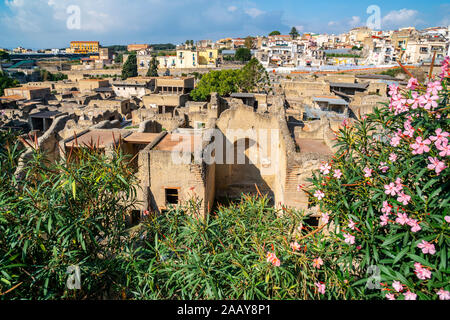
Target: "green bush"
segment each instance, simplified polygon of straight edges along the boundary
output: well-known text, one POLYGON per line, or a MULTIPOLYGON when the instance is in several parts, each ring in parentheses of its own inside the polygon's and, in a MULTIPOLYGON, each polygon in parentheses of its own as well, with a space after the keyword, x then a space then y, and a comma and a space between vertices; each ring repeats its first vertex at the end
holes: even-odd
POLYGON ((122 275, 118 270, 118 254, 127 243, 128 238, 125 229, 125 217, 130 211, 135 201, 134 176, 128 167, 126 159, 118 152, 112 157, 107 157, 93 149, 83 149, 79 152, 71 151, 66 160, 53 164, 48 161, 46 155, 37 150, 33 152, 31 157, 23 163, 23 179, 18 180, 15 175, 22 152, 14 136, 9 133, 0 132, 0 174, 2 182, 0 186, 0 289, 1 299, 58 299, 62 298, 97 299, 105 295, 109 296, 120 289, 112 290, 122 275), (70 290, 66 289, 67 271, 69 266, 80 266, 82 277, 82 290, 70 290))
POLYGON ((345 283, 339 281, 337 275, 340 271, 332 264, 334 248, 330 245, 327 249, 321 235, 307 236, 314 228, 307 225, 305 215, 295 211, 276 210, 269 205, 267 198, 244 197, 241 202, 227 206, 220 206, 215 214, 203 219, 198 219, 198 202, 192 201, 183 209, 172 209, 165 214, 150 218, 145 222, 141 231, 141 236, 146 242, 127 256, 124 268, 128 276, 129 293, 133 299, 317 299, 324 295, 319 293, 316 283, 327 281, 334 284, 336 290, 327 292, 325 296, 329 298, 344 298, 345 283), (320 252, 324 265, 314 266, 314 260, 320 252), (275 254, 272 261, 267 261, 271 254, 275 254), (291 247, 295 243, 298 247, 291 247), (342 290, 336 289, 342 286, 342 290))

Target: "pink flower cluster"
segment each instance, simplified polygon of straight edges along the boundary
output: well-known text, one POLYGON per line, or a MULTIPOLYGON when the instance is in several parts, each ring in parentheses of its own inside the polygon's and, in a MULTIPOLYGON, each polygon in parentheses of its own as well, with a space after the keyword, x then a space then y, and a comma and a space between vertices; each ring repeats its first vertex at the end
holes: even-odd
POLYGON ((435 247, 434 244, 432 244, 424 240, 421 240, 423 241, 416 246, 421 249, 424 254, 430 254, 432 255, 436 253, 435 247))
POLYGON ((273 266, 279 267, 280 265, 280 260, 276 257, 275 253, 268 252, 267 255, 267 262, 272 263, 273 266))
POLYGON ((450 300, 450 292, 445 290, 441 288, 437 293, 437 296, 438 294, 440 300, 450 300))
POLYGON ((321 294, 325 294, 325 288, 326 288, 325 284, 319 282, 315 282, 315 286, 318 288, 318 292, 321 294))
POLYGON ((415 143, 414 143, 409 146, 413 149, 412 154, 414 155, 418 154, 422 154, 425 152, 429 152, 430 150, 429 146, 431 143, 432 142, 428 139, 423 140, 423 138, 419 136, 418 138, 417 136, 415 143))
POLYGON ((449 77, 449 71, 450 59, 447 55, 447 57, 445 57, 443 64, 441 68, 441 71, 440 78, 444 78, 449 77))
MULTIPOLYGON (((404 289, 407 289, 407 287, 399 282, 400 281, 393 281, 392 286, 397 293, 401 293, 404 289)), ((404 299, 405 300, 415 300, 417 299, 417 295, 408 289, 407 291, 403 293, 404 299)), ((389 300, 395 300, 395 294, 393 293, 388 293, 387 295, 386 293, 386 298, 389 300)))
POLYGON ((395 222, 401 225, 405 225, 405 224, 411 227, 411 231, 414 232, 420 231, 422 229, 421 228, 417 220, 415 219, 409 218, 406 213, 398 212, 397 215, 395 222))
MULTIPOLYGON (((399 89, 397 85, 393 84, 389 85, 389 90, 390 100, 389 109, 394 112, 395 115, 406 112, 410 109, 417 109, 419 106, 427 110, 431 110, 437 107, 439 98, 438 94, 442 87, 439 81, 427 83, 427 92, 423 95, 419 96, 419 94, 415 91, 411 92, 412 99, 408 99, 403 96, 399 89)), ((408 83, 407 88, 411 90, 415 90, 419 85, 417 79, 411 78, 408 83)))
POLYGON ((322 213, 321 218, 321 220, 324 224, 328 224, 329 220, 329 215, 326 213, 322 213))
POLYGON ((313 267, 317 268, 319 269, 323 264, 323 260, 319 257, 314 259, 313 260, 313 267))
POLYGON ((363 171, 364 171, 365 175, 364 173, 364 177, 368 178, 372 176, 372 174, 373 170, 367 167, 365 167, 363 171))
POLYGON ((402 180, 398 177, 395 182, 396 183, 392 182, 387 185, 384 185, 385 190, 385 194, 393 196, 397 196, 397 201, 401 203, 406 206, 409 202, 411 200, 411 196, 410 196, 406 194, 402 191, 403 189, 402 180))
POLYGON ((297 251, 300 250, 301 246, 295 241, 296 242, 291 242, 291 244, 290 245, 293 251, 297 251))
POLYGON ((431 279, 431 271, 428 269, 423 267, 420 263, 416 262, 414 265, 415 269, 415 273, 418 278, 422 280, 431 279))
POLYGON ((314 195, 314 197, 315 197, 320 201, 323 197, 324 199, 325 195, 321 190, 317 190, 314 195))
POLYGON ((319 169, 320 169, 321 173, 325 175, 329 174, 331 167, 328 163, 324 163, 326 164, 322 164, 319 169))
POLYGON ((351 245, 355 243, 355 237, 353 235, 346 233, 343 234, 343 235, 345 239, 344 241, 349 244, 351 244, 351 245))
MULTIPOLYGON (((397 218, 395 219, 395 223, 397 223, 401 225, 407 225, 411 227, 411 232, 416 232, 421 230, 419 223, 416 219, 409 218, 407 214, 399 211, 397 214, 397 218)), ((383 201, 383 206, 381 210, 384 213, 380 217, 381 222, 380 223, 381 226, 385 226, 388 224, 389 220, 389 214, 391 214, 392 208, 392 206, 387 202, 389 201, 383 201)))

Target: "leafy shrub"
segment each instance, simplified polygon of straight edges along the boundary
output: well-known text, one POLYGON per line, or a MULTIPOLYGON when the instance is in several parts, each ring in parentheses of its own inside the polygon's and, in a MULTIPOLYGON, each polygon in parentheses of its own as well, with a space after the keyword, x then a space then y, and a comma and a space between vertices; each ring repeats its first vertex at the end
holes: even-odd
POLYGON ((184 209, 171 209, 165 214, 149 218, 143 226, 141 236, 145 241, 141 246, 128 254, 123 268, 128 276, 127 287, 131 288, 128 293, 135 299, 316 299, 321 296, 317 285, 324 281, 334 284, 336 289, 342 286, 342 290, 327 291, 326 298, 344 298, 345 285, 337 276, 340 271, 335 268, 332 262, 335 254, 333 246, 326 248, 321 235, 311 236, 312 227, 308 226, 305 216, 299 212, 288 210, 279 212, 269 205, 267 198, 259 198, 244 196, 240 203, 219 207, 214 215, 200 220, 197 215, 198 209, 197 202, 193 201, 184 209), (321 251, 321 259, 316 266, 314 260, 321 251))
POLYGON ((2 182, 0 186, 0 289, 3 298, 12 299, 99 298, 110 292, 121 274, 117 269, 117 254, 127 242, 127 237, 124 217, 131 209, 135 199, 134 176, 128 168, 126 158, 119 153, 110 158, 92 149, 83 149, 79 152, 71 151, 65 160, 56 164, 48 162, 46 155, 38 150, 34 151, 31 158, 23 163, 24 179, 18 180, 15 175, 22 152, 16 139, 9 133, 0 133, 0 173, 2 182), (83 285, 81 290, 69 291, 66 287, 68 266, 79 266, 83 275, 83 285))
POLYGON ((356 277, 351 281, 352 297, 361 299, 376 298, 401 299, 449 299, 450 279, 449 259, 450 187, 450 174, 448 157, 450 153, 448 142, 449 128, 448 57, 441 73, 441 81, 430 81, 425 86, 412 77, 406 90, 402 90, 394 85, 390 86, 390 104, 379 109, 351 125, 345 121, 337 136, 337 145, 339 149, 330 163, 323 164, 311 180, 314 186, 309 192, 313 203, 318 204, 325 218, 331 219, 330 231, 335 242, 340 243, 343 251, 336 263, 351 266, 356 277), (380 278, 374 283, 373 271, 366 275, 367 267, 373 265, 380 273, 380 278), (369 281, 380 288, 375 290, 365 287, 369 281))

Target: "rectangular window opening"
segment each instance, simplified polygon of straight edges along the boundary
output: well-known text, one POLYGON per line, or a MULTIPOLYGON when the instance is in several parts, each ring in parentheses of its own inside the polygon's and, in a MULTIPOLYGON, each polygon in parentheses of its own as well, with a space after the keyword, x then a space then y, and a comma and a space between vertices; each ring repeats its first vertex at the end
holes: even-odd
POLYGON ((166 188, 165 191, 166 204, 178 204, 179 197, 178 194, 178 189, 172 189, 166 188))

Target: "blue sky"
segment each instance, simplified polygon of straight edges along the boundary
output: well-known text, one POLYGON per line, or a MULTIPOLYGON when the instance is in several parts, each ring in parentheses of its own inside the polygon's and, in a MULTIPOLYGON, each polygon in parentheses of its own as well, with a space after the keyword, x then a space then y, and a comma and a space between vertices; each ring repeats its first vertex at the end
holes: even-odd
POLYGON ((171 42, 177 44, 189 39, 197 40, 204 39, 216 40, 225 37, 244 37, 248 35, 265 35, 276 29, 287 34, 293 25, 301 32, 314 32, 339 34, 357 26, 365 25, 368 18, 367 8, 371 5, 377 5, 381 12, 381 29, 388 30, 407 26, 424 27, 450 25, 450 5, 448 1, 432 0, 425 1, 411 0, 380 0, 360 1, 342 0, 338 1, 324 0, 261 0, 247 1, 229 0, 225 1, 217 0, 0 0, 0 47, 12 48, 20 45, 31 48, 55 48, 68 47, 70 40, 98 40, 103 45, 137 43, 164 43, 171 42), (70 6, 76 6, 74 11, 67 11, 70 6), (79 26, 76 13, 79 8, 79 26))

